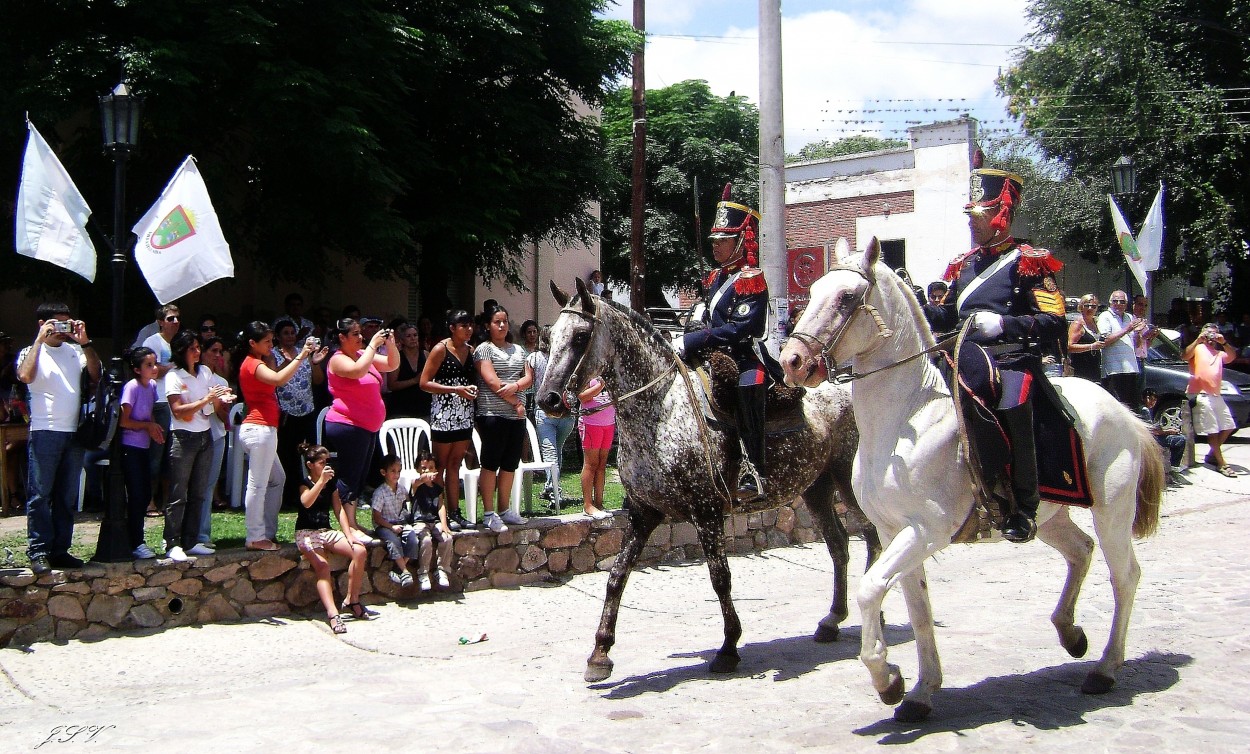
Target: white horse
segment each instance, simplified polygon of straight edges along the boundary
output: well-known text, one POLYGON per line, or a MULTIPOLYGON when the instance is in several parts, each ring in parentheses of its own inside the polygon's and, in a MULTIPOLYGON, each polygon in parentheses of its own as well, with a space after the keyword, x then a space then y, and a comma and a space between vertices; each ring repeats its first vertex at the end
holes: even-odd
MULTIPOLYGON (((959 441, 957 416, 946 382, 928 358, 906 359, 934 345, 934 339, 912 291, 880 261, 880 246, 874 237, 867 251, 841 260, 811 288, 811 300, 780 356, 789 384, 815 385, 829 377, 830 365, 848 364, 862 377, 853 382, 852 402, 860 437, 852 478, 852 491, 888 546, 863 578, 857 595, 862 617, 861 658, 883 703, 898 705, 894 718, 911 723, 926 718, 942 678, 923 561, 946 546, 970 513, 975 496, 959 441), (899 667, 888 663, 880 609, 886 593, 896 583, 901 583, 919 654, 919 678, 905 698, 899 667)), ((1053 381, 1072 412, 1086 451, 1094 527, 1110 571, 1115 607, 1109 639, 1101 659, 1081 686, 1084 693, 1108 692, 1124 659, 1126 634, 1140 573, 1131 538, 1154 533, 1165 475, 1162 455, 1146 425, 1094 383, 1073 377, 1053 381)), ((1092 558, 1093 540, 1071 521, 1067 507, 1043 502, 1038 512, 1038 538, 1060 552, 1068 562, 1067 580, 1051 618, 1063 647, 1074 657, 1083 657, 1088 645, 1083 629, 1074 622, 1075 603, 1092 558)))

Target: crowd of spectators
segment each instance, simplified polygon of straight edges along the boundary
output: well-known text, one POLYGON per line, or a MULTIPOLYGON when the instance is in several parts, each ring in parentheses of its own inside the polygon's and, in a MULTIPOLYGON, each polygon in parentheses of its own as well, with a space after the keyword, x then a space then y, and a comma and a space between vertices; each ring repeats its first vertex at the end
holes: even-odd
MULTIPOLYGON (((215 553, 211 512, 228 504, 220 490, 227 435, 233 430, 248 462, 243 496, 248 550, 277 551, 278 512, 284 505, 298 510, 296 543, 332 597, 324 556, 334 551, 356 561, 357 550, 383 543, 396 564, 391 577, 403 587, 414 583, 407 566, 415 567, 420 589, 447 588, 452 532, 471 526, 461 513, 458 469, 472 451, 476 431, 483 527, 495 533, 527 521, 509 508, 513 479, 527 446, 526 420, 534 423, 543 461, 556 464, 540 497, 561 505, 559 478, 564 444, 577 424, 587 460, 582 472, 585 515, 603 518, 604 468, 612 441, 613 410, 601 380, 581 399, 585 416, 546 417, 533 396, 547 365, 547 336, 536 320, 526 320, 514 333, 508 310, 491 300, 476 317, 463 310, 450 310, 437 327, 426 315, 412 322, 363 316, 355 305, 343 306, 341 318, 327 324, 325 309, 306 318, 302 296, 290 294, 274 322, 252 321, 226 346, 215 315, 203 314, 187 328, 178 304, 162 305, 125 353, 126 381, 120 396, 120 425, 128 543, 135 559, 157 558, 158 549, 144 542, 144 517, 162 517, 164 557, 177 562, 215 553), (387 418, 419 417, 430 423, 432 449, 421 458, 416 480, 399 485, 398 458, 377 454, 379 429, 387 418), (360 526, 356 510, 373 502, 372 531, 360 526), (315 443, 319 413, 324 415, 322 446, 315 443), (236 402, 245 407, 230 426, 236 402), (332 517, 340 530, 330 535, 332 517)), ((0 372, 15 393, 23 382, 31 397, 27 493, 29 556, 36 572, 83 565, 69 551, 84 454, 74 441, 82 395, 100 376, 101 366, 83 322, 72 318, 68 306, 55 302, 39 307, 36 341, 15 359, 9 355, 12 338, 0 333, 0 372)), ((334 601, 322 595, 334 631, 342 628, 334 601)), ((342 607, 361 617, 357 591, 350 590, 342 607)))

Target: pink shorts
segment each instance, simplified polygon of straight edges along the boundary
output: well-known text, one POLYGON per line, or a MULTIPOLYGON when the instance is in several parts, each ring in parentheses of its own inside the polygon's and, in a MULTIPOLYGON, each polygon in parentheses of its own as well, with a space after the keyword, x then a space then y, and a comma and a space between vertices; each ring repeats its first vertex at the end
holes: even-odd
POLYGON ((579 423, 579 436, 584 450, 610 450, 613 441, 615 432, 615 425, 599 425, 579 423))

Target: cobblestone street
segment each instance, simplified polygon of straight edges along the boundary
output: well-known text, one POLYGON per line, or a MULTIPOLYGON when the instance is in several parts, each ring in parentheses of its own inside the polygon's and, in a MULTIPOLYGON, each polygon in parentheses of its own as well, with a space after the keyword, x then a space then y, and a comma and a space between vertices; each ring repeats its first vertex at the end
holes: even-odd
MULTIPOLYGON (((1250 475, 1228 480, 1210 469, 1194 469, 1183 487, 1168 489, 1159 535, 1137 545, 1143 573, 1119 684, 1106 696, 1082 696, 1079 685, 1106 642, 1111 598, 1105 565, 1097 555, 1076 613, 1092 644, 1087 658, 1073 661, 1060 647, 1048 620, 1065 573, 1062 559, 1042 543, 954 545, 929 562, 928 571, 945 679, 929 722, 915 727, 897 724, 876 697, 858 657, 859 616, 854 610, 838 643, 817 645, 809 637, 828 607, 832 566, 821 543, 732 558, 736 603, 744 625, 739 673, 711 678, 704 668, 721 639, 720 612, 702 564, 652 568, 634 574, 626 591, 610 680, 588 686, 582 679, 607 578, 603 573, 575 577, 568 583, 490 590, 418 605, 383 604, 378 621, 352 624, 341 641, 319 620, 285 619, 173 629, 148 635, 0 650, 0 750, 50 750, 131 751, 153 745, 177 751, 309 751, 334 746, 383 751, 527 752, 862 751, 901 743, 916 751, 1202 751, 1244 751, 1250 730, 1250 553, 1242 543, 1250 526, 1250 475), (457 639, 486 633, 484 643, 461 645, 457 639)), ((892 659, 913 682, 917 661, 900 594, 894 591, 885 604, 892 659)), ((1226 450, 1236 468, 1250 468, 1250 444, 1235 443, 1226 450)), ((862 567, 864 546, 853 543, 854 568, 862 567)), ((1089 529, 1089 514, 1075 511, 1074 520, 1089 529)))

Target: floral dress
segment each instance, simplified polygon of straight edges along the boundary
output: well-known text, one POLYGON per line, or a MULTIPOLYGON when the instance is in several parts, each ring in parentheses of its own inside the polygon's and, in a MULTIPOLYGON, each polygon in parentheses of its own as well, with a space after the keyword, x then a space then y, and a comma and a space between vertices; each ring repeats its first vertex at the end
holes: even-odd
MULTIPOLYGON (((433 395, 431 411, 431 429, 441 432, 471 429, 474 423, 474 402, 453 393, 440 393, 433 395)), ((441 385, 453 387, 474 385, 475 374, 471 352, 466 364, 462 363, 448 346, 441 364, 434 376, 433 381, 441 385)))
MULTIPOLYGON (((291 380, 284 385, 277 387, 275 391, 281 410, 288 415, 297 416, 305 416, 312 413, 315 407, 312 391, 312 364, 310 359, 305 359, 300 364, 291 380)), ((275 363, 276 369, 281 370, 284 364, 289 360, 279 348, 273 348, 272 353, 275 363)))

